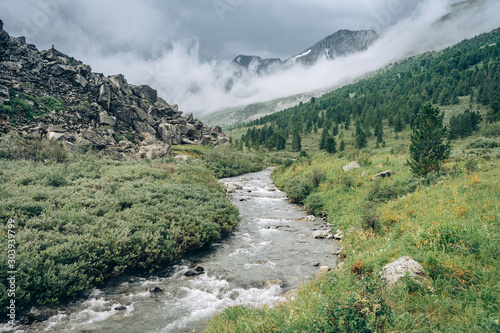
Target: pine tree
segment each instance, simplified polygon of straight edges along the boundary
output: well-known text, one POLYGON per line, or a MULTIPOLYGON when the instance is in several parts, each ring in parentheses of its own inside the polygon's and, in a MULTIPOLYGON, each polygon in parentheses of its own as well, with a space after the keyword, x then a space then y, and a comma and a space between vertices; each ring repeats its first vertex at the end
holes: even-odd
POLYGON ((356 136, 355 142, 355 146, 357 149, 361 149, 367 147, 368 143, 366 135, 364 131, 362 130, 360 130, 356 136))
POLYGON ((337 152, 336 145, 336 141, 333 137, 329 137, 326 139, 325 146, 325 151, 330 154, 334 154, 337 152))
POLYGON ((344 151, 345 149, 345 143, 343 139, 340 143, 339 150, 340 151, 344 151))
POLYGON ((325 147, 326 140, 328 136, 328 131, 325 127, 322 131, 321 140, 320 138, 319 149, 324 151, 325 147))
POLYGON ((339 128, 338 124, 335 124, 335 125, 332 130, 332 134, 333 136, 337 136, 339 132, 339 128))
POLYGON ((427 104, 418 112, 411 138, 410 151, 410 159, 408 163, 411 169, 415 174, 426 177, 430 172, 440 170, 442 163, 450 156, 450 141, 444 142, 447 135, 447 131, 443 124, 443 120, 444 114, 437 108, 433 108, 431 104, 427 104))
POLYGON ((300 135, 298 131, 295 131, 293 135, 292 142, 292 147, 296 152, 300 151, 302 147, 301 143, 301 139, 300 135))

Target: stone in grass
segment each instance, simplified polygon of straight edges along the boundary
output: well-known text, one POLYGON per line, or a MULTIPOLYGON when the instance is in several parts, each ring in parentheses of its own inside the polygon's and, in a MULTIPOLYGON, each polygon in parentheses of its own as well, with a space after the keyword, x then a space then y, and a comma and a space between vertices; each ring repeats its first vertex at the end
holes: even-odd
POLYGON ((370 181, 373 181, 379 178, 384 178, 388 177, 388 178, 393 176, 394 175, 394 171, 390 170, 386 170, 386 171, 381 172, 377 174, 370 178, 370 181))
POLYGON ((344 237, 343 232, 341 230, 337 230, 334 236, 332 237, 337 240, 342 240, 344 237))
POLYGON ((359 162, 355 161, 354 161, 343 167, 344 172, 347 172, 354 169, 358 169, 362 167, 361 166, 359 162))
POLYGON ((325 266, 322 266, 318 269, 323 273, 327 273, 331 271, 331 268, 328 266, 324 265, 325 266))
POLYGON ((389 286, 393 286, 397 283, 408 274, 418 282, 422 283, 426 280, 426 276, 423 268, 420 264, 410 257, 406 256, 399 259, 383 267, 380 273, 381 278, 385 280, 389 286))

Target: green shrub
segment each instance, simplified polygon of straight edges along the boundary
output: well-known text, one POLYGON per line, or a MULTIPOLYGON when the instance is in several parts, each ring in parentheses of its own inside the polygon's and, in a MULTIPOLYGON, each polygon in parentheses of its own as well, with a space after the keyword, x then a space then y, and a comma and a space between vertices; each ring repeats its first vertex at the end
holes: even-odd
POLYGON ((308 213, 318 216, 324 216, 325 212, 324 211, 324 203, 323 199, 321 195, 316 193, 312 193, 314 194, 309 195, 305 201, 304 205, 308 213))
POLYGON ((474 172, 478 169, 478 163, 476 159, 467 159, 465 163, 465 168, 468 174, 472 174, 474 172))
POLYGON ((378 280, 368 276, 365 282, 355 282, 356 289, 335 295, 325 304, 320 312, 321 316, 316 318, 313 323, 314 331, 321 332, 347 332, 354 333, 360 332, 364 333, 375 332, 381 332, 389 328, 393 320, 393 313, 383 297, 381 297, 381 291, 378 280))
POLYGON ((19 160, 23 159, 37 161, 62 163, 68 161, 70 157, 69 154, 61 142, 49 140, 40 141, 42 140, 25 139, 19 136, 16 132, 13 131, 0 138, 0 158, 15 160, 19 160))
POLYGON ((227 146, 222 147, 217 147, 205 153, 202 157, 209 169, 213 171, 218 178, 231 177, 246 173, 255 172, 262 170, 264 166, 262 159, 256 155, 235 150, 227 146))
POLYGON ((490 124, 488 124, 481 128, 480 133, 482 135, 486 137, 499 137, 500 135, 500 121, 490 124))
MULTIPOLYGON (((117 162, 98 158, 93 155, 75 156, 73 161, 63 164, 51 164, 22 160, 0 160, 0 176, 2 187, 0 194, 0 219, 5 220, 12 218, 16 221, 16 242, 18 246, 18 292, 16 296, 16 308, 20 313, 34 305, 54 305, 78 296, 81 292, 98 285, 110 278, 128 271, 150 272, 176 260, 186 252, 198 249, 230 233, 238 222, 238 210, 230 202, 217 180, 202 161, 176 164, 175 178, 169 170, 154 167, 146 162, 117 162)), ((7 261, 0 257, 0 307, 5 310, 8 302, 5 292, 7 261)), ((5 234, 7 224, 1 224, 0 233, 5 234)))
POLYGON ((310 177, 301 175, 296 177, 292 178, 286 182, 285 186, 285 190, 289 199, 293 202, 303 204, 311 192, 315 189, 315 185, 314 180, 310 177))
POLYGON ((46 112, 57 111, 63 111, 64 109, 64 102, 63 100, 58 98, 50 97, 44 96, 46 97, 42 97, 37 101, 48 111, 46 112))
POLYGON ((55 187, 59 187, 66 186, 68 183, 64 176, 60 174, 51 174, 47 176, 45 184, 47 186, 55 187))
POLYGON ((500 147, 500 141, 499 139, 489 138, 478 138, 472 142, 466 147, 469 149, 476 149, 481 148, 486 149, 490 148, 491 149, 500 147))

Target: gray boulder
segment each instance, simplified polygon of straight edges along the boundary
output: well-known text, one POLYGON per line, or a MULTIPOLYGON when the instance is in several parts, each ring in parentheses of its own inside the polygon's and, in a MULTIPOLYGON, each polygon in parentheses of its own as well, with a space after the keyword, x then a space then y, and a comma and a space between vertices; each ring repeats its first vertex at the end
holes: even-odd
POLYGON ((102 84, 100 87, 99 92, 99 96, 97 100, 97 103, 106 110, 110 110, 111 97, 111 93, 110 89, 106 84, 102 84))
POLYGON ((109 116, 108 112, 107 111, 103 111, 99 113, 100 124, 103 125, 107 125, 112 127, 115 126, 116 122, 116 117, 112 116, 109 116))
POLYGON ((374 181, 376 179, 381 178, 392 177, 394 174, 395 173, 391 170, 386 170, 388 171, 381 172, 375 175, 370 178, 370 181, 374 181))
POLYGON ((117 74, 119 75, 114 75, 108 77, 112 84, 122 92, 127 95, 131 95, 132 91, 125 78, 122 74, 117 74))
POLYGON ((240 185, 235 183, 226 183, 225 186, 227 192, 230 193, 234 193, 239 190, 241 190, 244 188, 240 185))
POLYGON ((158 129, 158 133, 162 141, 168 144, 173 145, 177 145, 181 143, 181 134, 177 126, 172 125, 167 123, 163 123, 159 125, 158 129))
POLYGON ((329 239, 333 238, 331 231, 327 230, 318 230, 314 232, 313 233, 311 236, 312 238, 319 239, 329 239))
POLYGON ((188 270, 185 274, 185 276, 191 277, 193 276, 197 276, 202 274, 206 271, 205 270, 203 267, 199 266, 196 266, 192 269, 188 270))
POLYGON ((170 145, 165 144, 160 142, 154 144, 142 146, 136 156, 139 159, 144 159, 144 158, 152 160, 162 158, 169 154, 170 149, 170 145))
POLYGON ((156 131, 155 129, 148 124, 140 121, 136 121, 132 124, 134 125, 134 129, 140 134, 144 136, 146 134, 155 137, 157 132, 156 131))
POLYGON ((76 74, 76 70, 73 67, 65 65, 57 64, 53 66, 51 70, 51 74, 56 77, 70 76, 74 74, 76 74))
POLYGON ((5 103, 10 101, 10 97, 8 89, 4 87, 0 86, 0 102, 5 102, 5 103))
POLYGON ((113 145, 107 139, 93 132, 87 130, 83 130, 85 131, 82 131, 76 141, 82 144, 91 146, 98 149, 102 149, 109 145, 113 145))
POLYGON ((358 163, 360 162, 354 161, 343 167, 343 170, 346 172, 351 171, 349 170, 357 169, 361 168, 360 164, 358 163))
POLYGON ((86 78, 79 74, 75 74, 77 75, 74 75, 73 80, 76 85, 82 87, 82 88, 86 88, 88 84, 88 82, 86 78))
POLYGON ((397 283, 408 274, 412 277, 417 281, 421 283, 426 280, 426 276, 423 268, 420 264, 410 257, 406 256, 399 259, 383 267, 380 273, 381 278, 385 280, 389 286, 395 285, 397 283))
POLYGON ((143 99, 145 99, 151 102, 152 103, 156 103, 158 99, 158 92, 149 86, 145 85, 140 85, 142 86, 132 86, 132 91, 139 97, 143 99))

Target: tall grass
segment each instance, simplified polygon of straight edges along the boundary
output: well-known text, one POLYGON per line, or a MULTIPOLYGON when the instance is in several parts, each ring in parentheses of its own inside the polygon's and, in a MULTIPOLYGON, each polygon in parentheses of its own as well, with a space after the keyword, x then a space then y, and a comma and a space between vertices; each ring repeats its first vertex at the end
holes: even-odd
POLYGON ((285 190, 298 179, 304 184, 313 182, 314 174, 320 172, 326 175, 306 196, 305 202, 320 202, 321 208, 334 229, 341 228, 346 236, 341 243, 343 268, 315 277, 302 287, 295 298, 268 308, 247 309, 240 306, 227 309, 210 322, 207 332, 413 332, 500 332, 500 213, 500 161, 488 154, 482 159, 478 159, 472 168, 469 159, 461 159, 459 154, 447 163, 441 173, 429 175, 427 179, 414 178, 405 163, 407 155, 381 153, 367 158, 360 169, 344 172, 341 168, 352 160, 323 155, 307 160, 298 160, 288 167, 278 167, 274 174, 275 182, 285 190), (379 276, 382 267, 404 256, 410 256, 422 264, 427 275, 427 281, 421 284, 408 276, 393 288, 386 286, 379 276), (369 177, 388 168, 396 172, 392 178, 370 181, 369 177))

